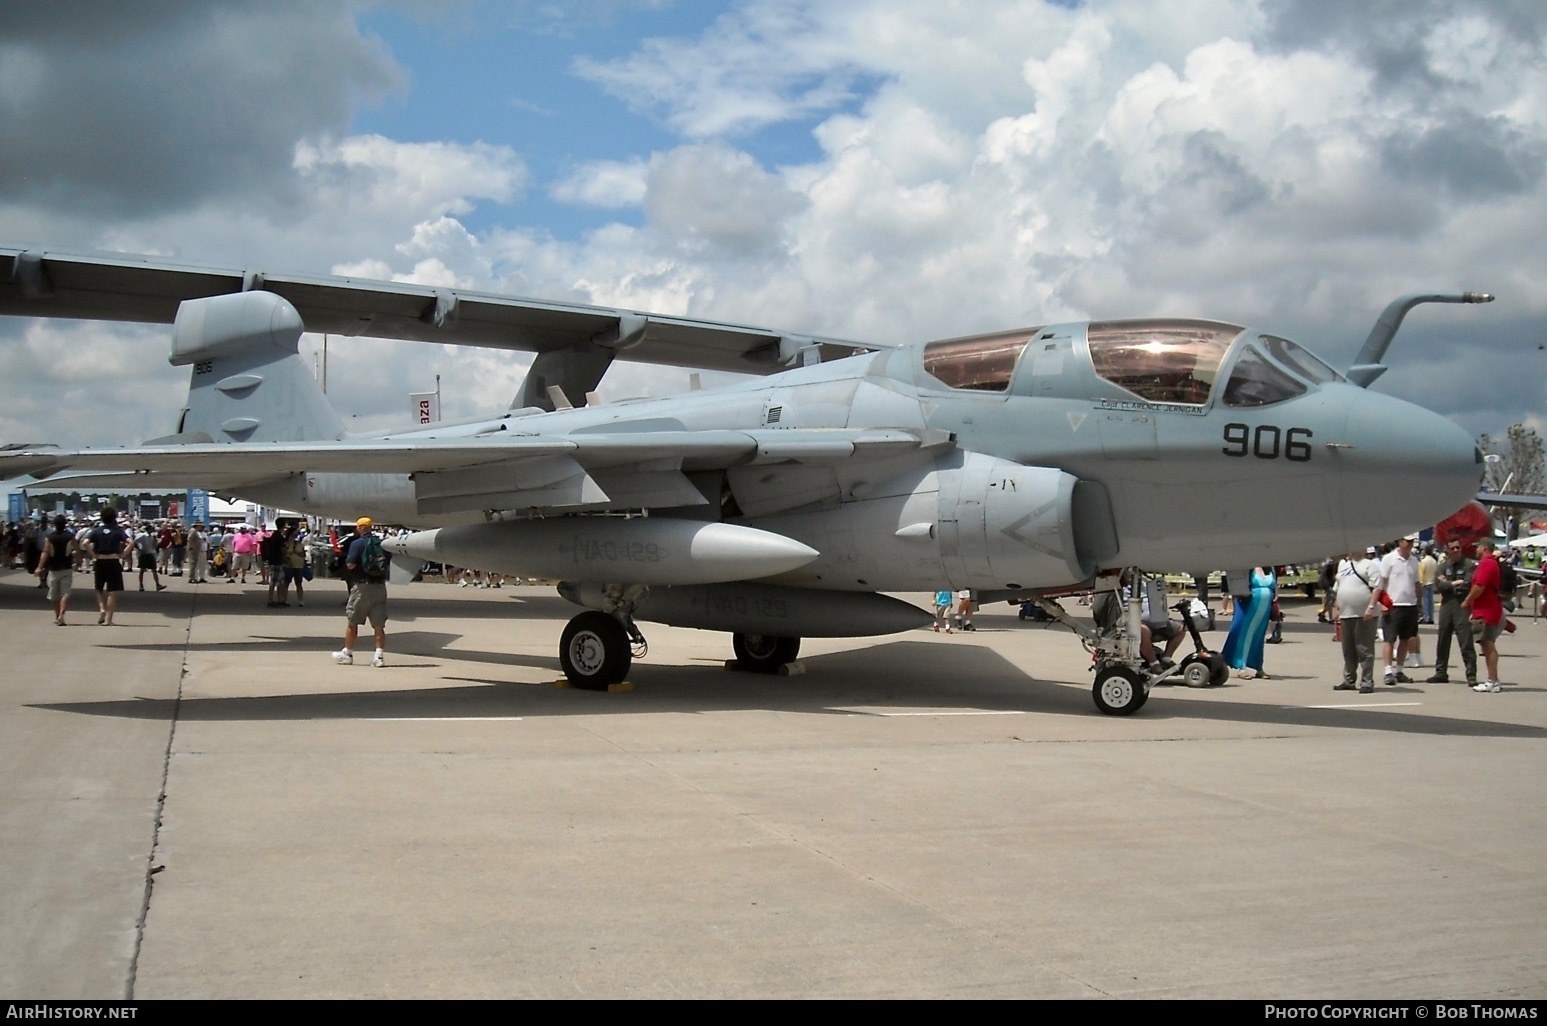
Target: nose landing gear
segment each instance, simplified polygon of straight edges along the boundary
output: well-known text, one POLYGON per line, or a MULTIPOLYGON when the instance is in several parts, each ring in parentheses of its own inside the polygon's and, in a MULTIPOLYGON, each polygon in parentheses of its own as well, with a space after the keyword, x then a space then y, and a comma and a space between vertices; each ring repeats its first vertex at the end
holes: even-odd
POLYGON ((1098 668, 1093 688, 1093 699, 1098 709, 1105 714, 1123 716, 1137 712, 1148 701, 1150 684, 1146 674, 1134 667, 1113 663, 1098 668))
MULTIPOLYGON (((1092 602, 1094 624, 1072 618, 1053 598, 1036 597, 1026 600, 1047 615, 1071 628, 1092 652, 1094 677, 1092 696, 1097 709, 1106 715, 1129 716, 1145 706, 1152 686, 1175 677, 1190 687, 1218 686, 1228 681, 1228 669, 1222 658, 1206 649, 1186 601, 1176 606, 1196 648, 1177 665, 1157 674, 1150 673, 1139 653, 1141 630, 1139 601, 1130 598, 1124 584, 1132 583, 1136 588, 1144 584, 1139 569, 1130 567, 1114 578, 1114 587, 1100 589, 1092 602)), ((1157 596, 1150 605, 1153 610, 1160 601, 1157 596)))

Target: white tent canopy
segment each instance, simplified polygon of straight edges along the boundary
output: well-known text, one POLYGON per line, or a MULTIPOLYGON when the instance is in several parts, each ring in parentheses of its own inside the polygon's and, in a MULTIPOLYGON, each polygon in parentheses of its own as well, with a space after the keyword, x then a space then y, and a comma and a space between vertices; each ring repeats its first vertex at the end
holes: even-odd
POLYGON ((276 517, 283 517, 297 520, 304 519, 301 514, 240 500, 228 502, 212 494, 208 499, 210 520, 228 524, 245 523, 258 527, 260 515, 264 518, 263 527, 274 527, 276 517))

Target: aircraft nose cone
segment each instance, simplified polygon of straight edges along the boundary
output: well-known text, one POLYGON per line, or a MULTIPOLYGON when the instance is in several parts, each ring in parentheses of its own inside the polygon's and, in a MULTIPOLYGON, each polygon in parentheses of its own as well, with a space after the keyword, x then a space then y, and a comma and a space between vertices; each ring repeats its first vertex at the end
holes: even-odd
POLYGON ((1477 495, 1483 466, 1474 440, 1453 422, 1419 406, 1392 397, 1365 391, 1350 402, 1344 443, 1331 454, 1342 462, 1344 516, 1350 546, 1361 546, 1431 526, 1457 511, 1477 495))

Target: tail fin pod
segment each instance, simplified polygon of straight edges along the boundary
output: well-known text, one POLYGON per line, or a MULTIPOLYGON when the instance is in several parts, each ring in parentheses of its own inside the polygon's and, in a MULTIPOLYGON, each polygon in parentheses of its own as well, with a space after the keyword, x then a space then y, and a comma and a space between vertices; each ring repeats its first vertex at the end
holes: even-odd
POLYGON ((328 402, 298 351, 298 340, 304 328, 296 309, 279 295, 259 290, 185 301, 179 306, 174 328, 170 361, 175 366, 192 365, 188 399, 178 434, 189 441, 204 435, 215 442, 337 440, 345 435, 344 423, 328 402))

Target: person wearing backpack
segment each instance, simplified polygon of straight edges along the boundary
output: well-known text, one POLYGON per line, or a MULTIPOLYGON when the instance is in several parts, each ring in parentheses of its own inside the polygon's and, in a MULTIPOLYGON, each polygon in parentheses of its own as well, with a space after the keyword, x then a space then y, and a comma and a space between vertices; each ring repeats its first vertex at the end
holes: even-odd
POLYGON ((278 572, 282 579, 277 600, 279 606, 287 606, 288 591, 293 584, 295 591, 298 605, 304 608, 304 584, 306 564, 306 543, 300 524, 292 522, 285 526, 282 533, 282 566, 278 572))
POLYGON ((288 526, 282 522, 276 522, 275 529, 259 536, 258 552, 266 580, 268 592, 268 607, 273 608, 288 605, 282 587, 285 582, 285 576, 283 572, 285 535, 288 526))
POLYGON ((1514 598, 1519 585, 1518 573, 1511 554, 1506 554, 1498 558, 1500 573, 1499 596, 1506 612, 1512 612, 1516 607, 1514 598))
POLYGON ((47 536, 37 567, 37 574, 46 577, 49 598, 54 608, 54 622, 59 626, 65 626, 65 617, 71 590, 76 550, 75 535, 68 529, 68 519, 61 514, 54 518, 55 530, 47 536))
POLYGON ((369 620, 373 628, 376 648, 370 664, 374 667, 383 667, 386 638, 388 558, 379 537, 372 532, 373 521, 368 516, 357 519, 354 538, 350 541, 344 557, 344 568, 351 587, 346 607, 346 626, 343 649, 333 654, 334 661, 343 665, 351 665, 360 625, 369 620))

